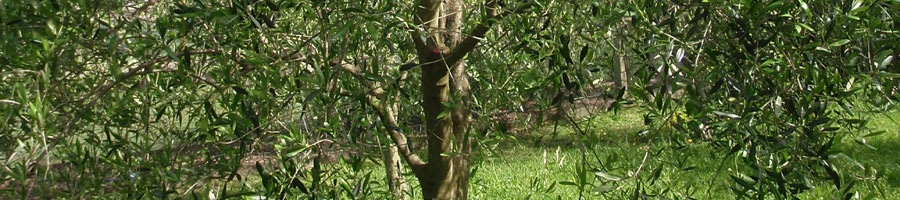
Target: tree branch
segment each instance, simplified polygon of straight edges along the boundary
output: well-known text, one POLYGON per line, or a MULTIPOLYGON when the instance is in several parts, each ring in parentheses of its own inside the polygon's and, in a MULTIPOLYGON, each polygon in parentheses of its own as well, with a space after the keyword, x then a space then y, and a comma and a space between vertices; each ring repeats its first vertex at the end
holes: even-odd
MULTIPOLYGON (((374 108, 375 108, 377 114, 382 121, 384 127, 387 131, 391 139, 398 148, 399 152, 403 158, 410 166, 413 169, 414 173, 418 173, 425 164, 418 156, 409 149, 408 141, 405 135, 400 132, 399 125, 395 113, 390 106, 379 103, 383 97, 384 91, 379 84, 374 83, 362 76, 360 68, 355 65, 343 62, 344 61, 337 61, 341 63, 333 63, 336 65, 342 70, 352 75, 364 83, 372 92, 372 94, 366 96, 366 102, 374 108)), ((403 74, 401 77, 405 77, 403 74)))
POLYGON ((419 157, 410 150, 406 136, 399 131, 400 129, 394 113, 389 106, 385 106, 377 102, 379 100, 372 96, 368 96, 367 101, 368 103, 375 108, 379 116, 383 120, 383 125, 398 148, 399 153, 403 156, 415 173, 418 173, 425 164, 419 157))
POLYGON ((512 13, 516 13, 536 5, 532 2, 531 2, 518 6, 515 10, 509 11, 500 11, 499 0, 491 0, 485 3, 486 11, 486 18, 482 20, 462 42, 456 46, 451 53, 446 59, 448 63, 457 61, 461 59, 474 49, 483 38, 492 25, 504 17, 512 13))
POLYGON ((442 0, 417 0, 416 6, 416 10, 414 18, 414 22, 417 27, 412 30, 410 35, 415 45, 419 57, 422 58, 428 57, 428 52, 432 52, 431 50, 436 48, 436 44, 433 44, 440 41, 438 40, 432 40, 432 46, 429 46, 428 40, 432 39, 436 36, 434 32, 438 27, 439 22, 438 17, 442 0))

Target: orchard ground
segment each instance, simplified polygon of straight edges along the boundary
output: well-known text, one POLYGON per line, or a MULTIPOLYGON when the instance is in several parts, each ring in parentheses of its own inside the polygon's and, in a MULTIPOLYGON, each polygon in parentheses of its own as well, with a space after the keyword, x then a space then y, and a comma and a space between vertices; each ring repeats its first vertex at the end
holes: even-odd
MULTIPOLYGON (((470 187, 470 198, 475 199, 598 199, 624 199, 633 197, 638 181, 645 197, 660 195, 666 197, 705 199, 735 199, 737 194, 732 188, 736 187, 730 176, 735 174, 736 163, 734 155, 726 157, 723 152, 703 142, 687 140, 681 145, 674 145, 672 139, 663 133, 644 133, 643 116, 644 111, 640 108, 630 108, 614 112, 602 113, 577 121, 585 134, 584 138, 568 124, 560 122, 554 138, 554 126, 550 125, 513 136, 504 136, 499 140, 485 145, 476 161, 475 172, 470 187), (579 166, 584 166, 587 175, 584 187, 579 186, 579 166), (579 141, 597 141, 588 145, 593 151, 583 151, 584 145, 579 141)), ((835 163, 845 183, 855 182, 853 189, 860 199, 900 199, 900 138, 897 131, 900 127, 900 112, 885 113, 871 114, 870 126, 876 131, 883 130, 884 134, 865 138, 864 144, 855 137, 847 137, 835 147, 841 154, 832 155, 830 161, 835 163), (864 167, 869 169, 868 176, 864 167)), ((375 193, 385 198, 390 198, 384 183, 383 167, 369 159, 363 167, 352 172, 343 161, 332 163, 330 169, 344 171, 332 178, 343 181, 364 179, 368 175, 375 193)), ((811 182, 812 188, 798 196, 804 199, 822 199, 836 197, 840 192, 829 182, 815 180, 811 182)), ((260 188, 258 176, 246 178, 237 188, 260 188)), ((421 198, 415 178, 407 173, 412 199, 421 198)))

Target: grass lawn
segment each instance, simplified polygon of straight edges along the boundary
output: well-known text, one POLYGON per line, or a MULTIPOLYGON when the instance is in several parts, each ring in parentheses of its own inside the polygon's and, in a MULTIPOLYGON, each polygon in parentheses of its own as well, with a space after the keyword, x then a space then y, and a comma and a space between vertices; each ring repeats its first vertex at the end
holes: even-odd
MULTIPOLYGON (((579 123, 591 141, 601 141, 590 145, 594 152, 583 153, 580 137, 570 128, 560 125, 554 138, 553 125, 521 134, 514 139, 505 139, 490 151, 481 150, 483 155, 473 161, 477 169, 471 181, 469 198, 474 199, 580 199, 631 199, 639 183, 645 197, 666 197, 660 199, 736 199, 736 193, 730 189, 736 185, 729 175, 737 175, 735 169, 746 167, 737 165, 733 155, 723 160, 724 153, 704 143, 689 143, 676 150, 662 139, 645 139, 665 137, 638 136, 644 128, 642 120, 642 111, 637 107, 613 113, 603 113, 579 123), (583 180, 588 185, 579 191, 579 168, 587 169, 583 180)), ((900 199, 900 125, 889 118, 900 120, 900 111, 887 114, 872 115, 870 126, 887 133, 867 138, 863 145, 849 137, 834 147, 843 153, 828 160, 835 164, 845 184, 855 179, 854 191, 858 192, 858 199, 900 199)), ((382 166, 368 162, 364 168, 352 175, 359 178, 370 172, 378 198, 390 198, 384 185, 384 172, 382 166)), ((798 196, 802 199, 830 199, 839 193, 830 182, 817 180, 811 182, 812 189, 798 196)), ((419 199, 421 195, 415 179, 410 173, 405 176, 411 186, 412 199, 419 199)), ((345 168, 330 166, 348 173, 345 168)), ((343 175, 337 175, 334 179, 344 179, 343 175)))
MULTIPOLYGON (((735 199, 735 193, 730 188, 735 184, 730 178, 736 168, 733 157, 727 159, 719 175, 715 176, 718 167, 722 162, 723 154, 702 143, 691 143, 680 149, 666 149, 668 145, 649 141, 639 142, 638 134, 643 128, 641 110, 635 108, 622 111, 617 115, 605 113, 593 118, 593 127, 581 127, 602 142, 592 145, 597 156, 590 153, 582 158, 578 137, 571 129, 561 127, 556 138, 551 138, 552 126, 519 136, 517 142, 505 142, 493 156, 486 156, 481 162, 470 187, 470 198, 477 199, 575 199, 579 198, 578 186, 559 184, 565 182, 577 182, 577 169, 585 160, 589 168, 607 169, 601 172, 611 176, 605 179, 592 171, 588 171, 587 182, 593 185, 584 188, 583 199, 620 199, 630 197, 637 186, 636 175, 642 177, 642 190, 649 196, 660 194, 668 198, 725 199, 735 199), (659 154, 649 154, 646 162, 640 167, 647 151, 659 154), (657 172, 661 175, 654 181, 648 177, 657 172)), ((832 161, 836 163, 846 185, 851 178, 858 181, 854 187, 861 199, 900 199, 900 142, 897 131, 900 127, 892 118, 900 120, 900 113, 894 112, 887 115, 880 114, 872 116, 871 128, 888 131, 881 135, 868 138, 867 143, 872 149, 849 138, 835 147, 851 159, 840 156, 833 157, 832 161), (872 174, 867 175, 862 167, 869 168, 872 174)), ((813 188, 799 196, 804 199, 825 199, 838 193, 830 182, 812 182, 813 188)))

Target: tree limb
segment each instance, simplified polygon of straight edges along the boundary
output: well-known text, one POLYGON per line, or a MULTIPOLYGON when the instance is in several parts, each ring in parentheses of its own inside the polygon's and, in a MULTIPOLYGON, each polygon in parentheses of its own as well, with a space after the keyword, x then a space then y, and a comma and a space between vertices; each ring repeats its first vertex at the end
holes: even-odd
POLYGON ((419 57, 422 58, 428 57, 428 53, 433 49, 437 48, 436 43, 441 40, 436 40, 436 33, 433 31, 437 31, 439 23, 438 16, 442 0, 419 0, 416 4, 416 10, 414 18, 414 22, 417 27, 412 30, 410 35, 415 45, 419 57), (432 39, 431 45, 427 40, 432 39))
POLYGON ((481 21, 463 41, 454 48, 449 56, 446 58, 447 62, 455 62, 461 59, 475 48, 477 45, 483 38, 492 25, 496 23, 500 19, 512 13, 516 13, 536 5, 532 2, 531 2, 518 6, 515 10, 509 11, 500 11, 499 0, 491 0, 485 3, 486 11, 486 18, 481 21))
POLYGON ((355 65, 343 62, 344 61, 337 61, 341 63, 335 63, 341 70, 350 74, 361 81, 372 91, 372 94, 366 96, 366 102, 374 108, 375 108, 377 114, 382 121, 384 127, 387 131, 391 139, 398 148, 398 150, 401 155, 411 167, 415 173, 418 173, 425 164, 418 156, 409 149, 408 141, 405 135, 400 132, 399 125, 395 113, 390 106, 387 106, 381 103, 383 98, 384 91, 379 84, 374 83, 362 76, 360 68, 355 65))

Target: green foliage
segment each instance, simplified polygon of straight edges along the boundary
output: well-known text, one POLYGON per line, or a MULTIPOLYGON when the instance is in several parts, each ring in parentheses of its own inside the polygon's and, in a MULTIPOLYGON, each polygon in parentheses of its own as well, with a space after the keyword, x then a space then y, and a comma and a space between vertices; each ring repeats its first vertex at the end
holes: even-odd
MULTIPOLYGON (((389 198, 387 183, 370 167, 387 145, 393 145, 367 98, 383 90, 381 104, 393 105, 403 133, 410 133, 411 147, 424 143, 415 50, 409 32, 419 30, 413 23, 414 1, 187 0, 169 1, 56 1, 0 1, 0 198, 206 198, 210 197, 373 198, 389 198), (359 66, 358 75, 340 70, 343 63, 359 66), (371 81, 378 89, 370 88, 359 80, 371 81)), ((521 172, 538 166, 507 170, 490 162, 513 155, 498 153, 516 130, 547 130, 543 113, 507 122, 495 118, 504 114, 559 109, 591 94, 613 101, 613 116, 630 103, 646 107, 646 132, 611 139, 597 127, 619 125, 617 115, 595 122, 558 115, 550 134, 537 136, 536 144, 563 134, 570 159, 550 175, 566 178, 529 177, 531 198, 553 198, 556 190, 585 197, 694 197, 702 191, 691 184, 674 183, 677 174, 705 166, 714 168, 712 180, 728 186, 739 198, 801 198, 823 182, 831 185, 840 197, 853 197, 875 169, 898 167, 887 165, 862 165, 864 176, 846 168, 867 152, 841 145, 844 140, 883 150, 894 143, 872 143, 870 139, 889 133, 871 129, 890 122, 870 120, 870 114, 896 109, 900 91, 899 36, 895 14, 900 12, 900 2, 869 0, 841 1, 503 1, 505 8, 527 7, 503 18, 466 59, 470 75, 477 157, 485 165, 475 167, 474 187, 491 191, 504 185, 488 184, 490 173, 521 172), (616 54, 629 54, 634 78, 628 94, 604 86, 616 54), (702 154, 715 155, 698 163, 668 158, 702 154), (611 141, 632 142, 625 150, 596 148, 611 141), (613 43, 620 30, 624 38, 624 49, 613 43), (710 149, 691 150, 699 145, 710 149)), ((474 6, 466 24, 481 23, 482 6, 474 6)), ((623 112, 629 122, 634 122, 633 113, 623 112)))
POLYGON ((810 183, 822 179, 829 180, 847 198, 854 196, 854 180, 840 174, 834 165, 838 152, 831 147, 846 138, 860 138, 871 133, 857 107, 861 103, 873 104, 879 110, 896 108, 898 80, 892 76, 898 70, 889 67, 900 35, 893 31, 882 31, 896 29, 893 15, 898 9, 897 2, 871 1, 824 1, 798 2, 778 1, 769 2, 749 1, 713 2, 682 4, 664 1, 635 1, 632 7, 635 37, 645 37, 648 44, 634 46, 648 66, 639 70, 633 94, 652 108, 646 119, 654 131, 676 130, 688 134, 686 138, 705 140, 741 159, 741 169, 730 175, 735 183, 733 190, 740 196, 759 198, 765 197, 790 198, 812 187, 810 183), (658 61, 653 58, 658 55, 663 56, 658 61))
MULTIPOLYGON (((545 127, 517 135, 515 140, 506 139, 492 154, 485 155, 478 165, 477 173, 472 180, 470 199, 577 199, 579 195, 577 185, 572 187, 577 166, 584 162, 588 164, 590 170, 583 195, 583 199, 633 199, 638 183, 644 198, 675 199, 738 199, 738 194, 732 191, 731 186, 739 184, 731 178, 729 169, 734 169, 736 164, 741 164, 740 157, 728 156, 724 169, 717 175, 718 167, 727 153, 709 143, 698 141, 677 141, 664 136, 645 135, 642 131, 648 127, 643 124, 643 114, 647 112, 642 108, 625 108, 617 113, 604 113, 578 121, 585 129, 598 131, 589 135, 598 139, 592 146, 598 158, 589 153, 587 159, 582 161, 582 149, 578 148, 579 135, 570 127, 559 127, 557 138, 546 137, 553 131, 553 127, 545 127), (615 182, 603 177, 596 171, 622 179, 615 182), (640 165, 643 165, 637 178, 633 177, 640 165)), ((844 140, 835 144, 835 148, 852 158, 855 162, 842 158, 835 160, 834 166, 842 175, 853 177, 857 182, 854 187, 859 194, 858 199, 893 199, 898 197, 896 180, 897 164, 894 158, 882 156, 896 154, 896 134, 869 137, 867 143, 878 149, 874 150, 852 140, 844 140)), ((811 181, 812 188, 797 196, 801 199, 815 199, 831 197, 840 194, 830 181, 811 181)), ((899 113, 893 112, 888 115, 873 116, 871 120, 876 130, 893 130, 900 126, 889 118, 897 118, 899 113)), ((372 177, 381 177, 384 173, 374 172, 372 177)), ((373 166, 374 171, 381 166, 373 166)))

